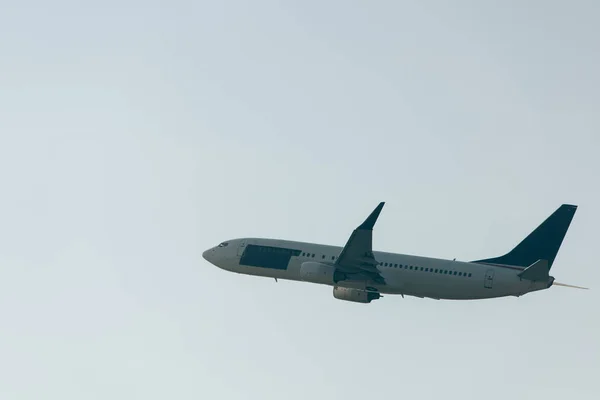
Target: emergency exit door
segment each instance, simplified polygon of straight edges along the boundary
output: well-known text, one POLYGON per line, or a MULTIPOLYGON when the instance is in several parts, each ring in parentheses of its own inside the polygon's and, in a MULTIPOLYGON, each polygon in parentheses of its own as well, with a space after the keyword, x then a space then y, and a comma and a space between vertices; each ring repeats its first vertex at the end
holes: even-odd
POLYGON ((484 287, 490 289, 491 289, 493 285, 494 271, 493 269, 488 269, 485 274, 484 287))

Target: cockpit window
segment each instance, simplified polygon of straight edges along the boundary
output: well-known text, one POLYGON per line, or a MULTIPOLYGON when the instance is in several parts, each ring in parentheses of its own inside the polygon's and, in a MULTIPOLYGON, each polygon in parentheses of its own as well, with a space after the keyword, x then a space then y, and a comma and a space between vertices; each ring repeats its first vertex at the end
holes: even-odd
POLYGON ((223 242, 219 244, 218 247, 225 247, 230 243, 226 242, 223 242))

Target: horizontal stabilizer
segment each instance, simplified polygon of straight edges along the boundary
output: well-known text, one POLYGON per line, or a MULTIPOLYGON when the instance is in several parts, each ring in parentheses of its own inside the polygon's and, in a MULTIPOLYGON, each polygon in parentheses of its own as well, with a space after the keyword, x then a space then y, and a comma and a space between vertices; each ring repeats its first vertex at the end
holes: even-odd
POLYGON ((517 275, 520 277, 532 281, 547 281, 549 278, 549 265, 547 260, 539 259, 517 275))

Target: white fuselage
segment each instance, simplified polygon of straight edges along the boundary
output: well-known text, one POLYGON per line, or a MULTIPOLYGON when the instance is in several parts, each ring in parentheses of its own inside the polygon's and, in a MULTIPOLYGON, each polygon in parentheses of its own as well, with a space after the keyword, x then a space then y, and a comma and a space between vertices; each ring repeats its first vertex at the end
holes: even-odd
MULTIPOLYGON (((374 251, 375 259, 379 262, 378 269, 386 284, 379 284, 360 281, 345 280, 330 286, 364 289, 368 285, 383 294, 397 294, 438 299, 481 299, 508 296, 520 296, 529 292, 545 289, 551 286, 553 278, 546 282, 534 282, 519 278, 518 274, 524 268, 509 266, 491 265, 374 251)), ((343 247, 274 239, 245 238, 230 240, 225 247, 214 247, 204 252, 204 258, 222 269, 237 273, 281 279, 301 281, 300 268, 303 263, 310 261, 333 265, 343 247), (248 246, 257 249, 269 248, 263 253, 257 252, 248 258, 248 246), (276 249, 285 249, 280 252, 276 249)))

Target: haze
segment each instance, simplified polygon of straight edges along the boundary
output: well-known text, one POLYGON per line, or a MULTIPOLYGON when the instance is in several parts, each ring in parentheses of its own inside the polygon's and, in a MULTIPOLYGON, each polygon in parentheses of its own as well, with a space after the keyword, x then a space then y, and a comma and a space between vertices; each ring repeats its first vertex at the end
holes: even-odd
POLYGON ((599 149, 600 64, 599 3, 592 1, 507 1, 500 3, 474 1, 284 2, 107 1, 95 4, 31 1, 2 3, 0 22, 0 399, 363 399, 368 398, 445 399, 597 399, 600 356, 598 229, 600 224, 599 149), (374 249, 464 260, 496 256, 510 249, 562 203, 580 205, 551 272, 558 282, 592 287, 587 291, 557 287, 522 297, 470 302, 439 301, 388 296, 367 306, 333 299, 330 287, 234 275, 203 261, 202 251, 226 239, 245 236, 272 237, 339 245, 380 201, 387 202, 374 231, 374 249))

